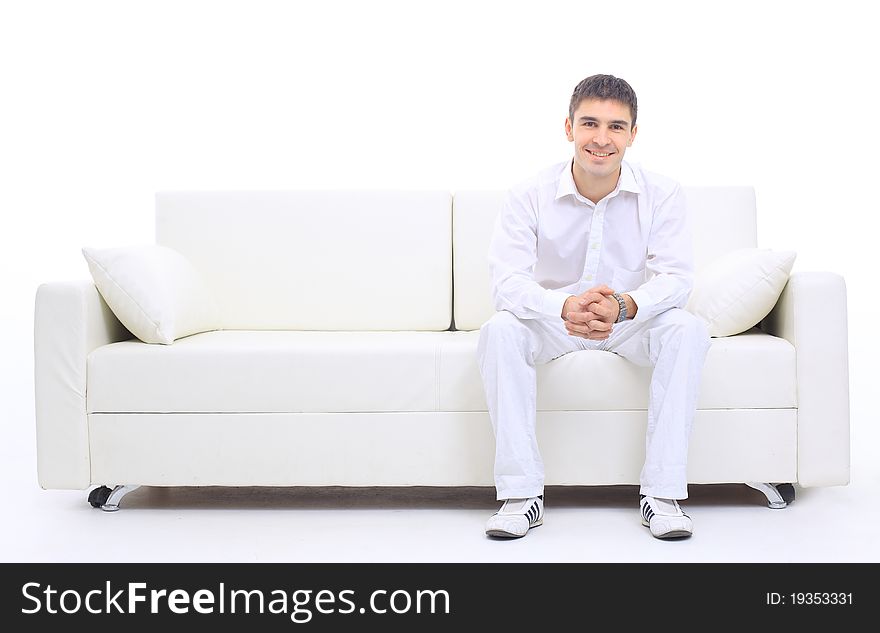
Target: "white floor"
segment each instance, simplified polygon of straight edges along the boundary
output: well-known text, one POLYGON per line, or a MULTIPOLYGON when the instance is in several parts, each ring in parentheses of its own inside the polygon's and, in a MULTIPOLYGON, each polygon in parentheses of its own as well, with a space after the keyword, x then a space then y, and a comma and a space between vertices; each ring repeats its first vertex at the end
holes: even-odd
POLYGON ((318 488, 142 488, 127 495, 119 512, 109 514, 88 506, 85 492, 41 491, 34 484, 20 487, 7 500, 3 559, 7 561, 368 562, 638 562, 642 561, 723 562, 837 562, 880 561, 877 528, 880 512, 868 498, 866 481, 839 488, 798 489, 796 502, 783 511, 766 508, 762 494, 743 485, 691 486, 691 498, 685 507, 695 522, 695 535, 687 541, 664 542, 653 539, 638 520, 636 487, 548 488, 545 495, 547 512, 544 526, 532 530, 526 538, 510 541, 485 538, 482 526, 497 505, 491 488, 370 488, 360 489, 318 488))

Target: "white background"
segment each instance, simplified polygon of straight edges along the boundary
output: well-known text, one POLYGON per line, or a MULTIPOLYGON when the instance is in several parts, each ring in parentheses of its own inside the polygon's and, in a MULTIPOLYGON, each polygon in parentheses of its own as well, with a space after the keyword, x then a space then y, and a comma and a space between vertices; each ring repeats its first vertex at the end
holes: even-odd
POLYGON ((873 360, 876 356, 877 158, 878 140, 877 33, 861 2, 517 2, 448 1, 444 2, 167 1, 3 2, 0 6, 0 232, 3 281, 0 374, 4 431, 0 460, 6 485, 36 489, 32 340, 34 294, 40 282, 89 277, 79 249, 153 242, 153 194, 170 189, 399 188, 504 188, 572 154, 562 129, 572 88, 586 75, 606 72, 629 80, 639 96, 638 136, 627 157, 689 185, 755 185, 758 196, 759 246, 797 250, 796 270, 830 270, 845 276, 848 293, 854 479, 877 476, 873 360))

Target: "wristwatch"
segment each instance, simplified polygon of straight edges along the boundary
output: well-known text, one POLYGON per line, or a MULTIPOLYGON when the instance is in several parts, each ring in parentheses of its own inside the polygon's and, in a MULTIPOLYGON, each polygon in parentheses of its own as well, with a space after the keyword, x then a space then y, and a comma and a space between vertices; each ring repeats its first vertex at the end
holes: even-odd
POLYGON ((623 322, 626 318, 627 314, 626 304, 625 301, 621 295, 617 293, 613 293, 612 297, 618 301, 619 307, 619 315, 615 323, 623 322))

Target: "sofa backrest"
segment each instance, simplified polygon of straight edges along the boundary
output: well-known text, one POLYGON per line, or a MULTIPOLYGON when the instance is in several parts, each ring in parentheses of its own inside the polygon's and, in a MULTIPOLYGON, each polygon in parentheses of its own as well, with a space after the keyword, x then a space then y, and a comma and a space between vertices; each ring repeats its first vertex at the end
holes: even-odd
POLYGON ((281 191, 273 192, 163 192, 156 195, 156 242, 184 254, 201 272, 220 303, 224 329, 371 330, 441 331, 450 328, 452 307, 451 193, 438 191, 281 191))
MULTIPOLYGON (((370 330, 442 331, 449 328, 453 317, 456 330, 476 330, 494 314, 489 287, 487 252, 494 224, 507 192, 500 190, 474 190, 451 193, 438 191, 332 191, 220 192, 168 192, 156 194, 156 242, 181 252, 201 271, 220 302, 224 329, 370 330)), ((697 269, 728 250, 757 245, 755 195, 752 187, 685 187, 697 269)))
MULTIPOLYGON (((494 314, 490 293, 487 252, 496 217, 500 211, 506 195, 505 191, 472 190, 455 192, 453 208, 453 231, 454 323, 457 330, 476 330, 494 314)), ((696 270, 721 254, 738 248, 755 247, 757 242, 755 195, 753 187, 684 187, 693 239, 696 270)))

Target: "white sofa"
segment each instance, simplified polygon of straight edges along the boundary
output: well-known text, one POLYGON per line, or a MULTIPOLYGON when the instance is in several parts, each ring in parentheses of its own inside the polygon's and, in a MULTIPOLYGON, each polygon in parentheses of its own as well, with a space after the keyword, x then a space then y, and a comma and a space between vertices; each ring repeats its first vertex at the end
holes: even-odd
MULTIPOLYGON (((204 276, 222 308, 222 329, 182 338, 169 345, 146 344, 135 339, 116 319, 91 281, 45 283, 37 290, 35 317, 35 374, 39 483, 46 489, 85 489, 98 484, 89 501, 110 511, 136 486, 453 486, 492 485, 494 442, 475 354, 480 327, 492 314, 485 252, 505 192, 303 191, 298 192, 181 192, 157 194, 156 242, 182 252, 204 276)), ((735 336, 711 340, 688 459, 690 483, 740 482, 762 489, 772 507, 782 507, 793 498, 793 486, 839 486, 849 480, 849 434, 846 300, 844 280, 833 273, 793 273, 772 313, 756 329, 735 336)), ((643 457, 649 372, 611 354, 583 350, 538 367, 538 425, 548 485, 637 484, 643 457)), ((686 188, 694 232, 697 268, 732 248, 756 246, 756 208, 753 188, 686 188)))

